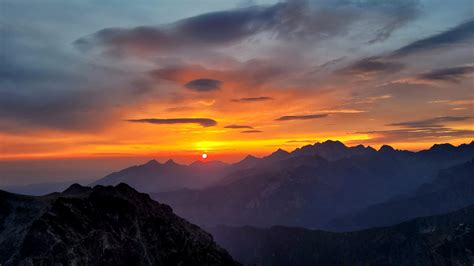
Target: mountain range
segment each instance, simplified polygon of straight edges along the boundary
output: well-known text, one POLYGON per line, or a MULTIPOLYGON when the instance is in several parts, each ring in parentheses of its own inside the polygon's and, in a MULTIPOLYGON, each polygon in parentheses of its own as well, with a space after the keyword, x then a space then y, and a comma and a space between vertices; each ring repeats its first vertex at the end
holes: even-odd
POLYGON ((415 217, 432 215, 446 213, 466 206, 470 204, 474 204, 474 160, 458 165, 440 171, 438 175, 432 182, 424 184, 412 192, 397 196, 387 201, 369 206, 350 215, 333 220, 324 228, 328 229, 342 231, 357 230, 374 227, 392 225, 415 217))
POLYGON ((266 157, 258 159, 246 159, 238 164, 253 165, 248 168, 235 170, 222 179, 218 184, 201 189, 187 189, 151 194, 153 198, 171 205, 178 214, 195 223, 205 226, 213 226, 218 224, 263 226, 282 225, 312 228, 322 228, 336 218, 345 216, 375 204, 387 201, 401 194, 406 194, 435 179, 439 171, 471 160, 474 156, 474 142, 455 147, 449 144, 435 145, 428 150, 417 152, 396 150, 386 145, 377 151, 369 147, 358 146, 348 147, 338 141, 328 141, 303 147, 290 153, 280 150, 266 157))
POLYGON ((345 233, 337 233, 315 230, 278 226, 265 229, 247 226, 243 227, 236 227, 220 226, 209 229, 219 244, 228 250, 233 257, 246 265, 274 266, 297 265, 301 266, 320 265, 324 266, 341 265, 392 265, 396 266, 427 265, 474 265, 474 205, 471 206, 448 214, 418 218, 394 226, 377 228, 345 233))
POLYGON ((238 265, 227 252, 214 242, 212 236, 198 227, 175 215, 169 206, 155 202, 146 194, 139 193, 127 185, 85 187, 76 184, 61 193, 54 193, 39 197, 19 195, 0 191, 0 265, 238 265))

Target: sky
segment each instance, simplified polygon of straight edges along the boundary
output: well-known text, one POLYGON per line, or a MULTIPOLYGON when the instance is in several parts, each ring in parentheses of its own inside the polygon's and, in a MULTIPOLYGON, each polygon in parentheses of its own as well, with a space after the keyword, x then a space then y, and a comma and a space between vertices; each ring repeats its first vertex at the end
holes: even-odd
POLYGON ((0 8, 0 184, 44 180, 48 175, 68 178, 98 175, 117 167, 151 158, 170 159, 185 163, 199 159, 202 153, 209 153, 209 159, 234 162, 249 154, 261 156, 279 148, 289 150, 326 139, 339 140, 348 145, 362 144, 377 147, 387 143, 399 149, 420 150, 437 143, 461 144, 472 141, 474 134, 474 3, 469 0, 443 1, 411 0, 389 1, 361 0, 291 0, 285 1, 217 0, 93 1, 89 0, 65 1, 1 0, 0 8), (52 175, 51 168, 65 163, 71 167, 52 175), (77 170, 88 166, 96 170, 77 175, 77 170), (40 165, 45 161, 38 173, 32 165, 40 165))

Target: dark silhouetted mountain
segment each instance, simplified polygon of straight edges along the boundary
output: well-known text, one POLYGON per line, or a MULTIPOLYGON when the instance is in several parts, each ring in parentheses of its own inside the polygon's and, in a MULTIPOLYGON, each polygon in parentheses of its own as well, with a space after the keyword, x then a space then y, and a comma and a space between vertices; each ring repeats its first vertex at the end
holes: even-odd
POLYGON ((474 205, 449 214, 419 218, 393 226, 346 233, 335 233, 317 230, 311 230, 278 226, 267 229, 261 229, 247 226, 243 227, 233 227, 221 226, 210 229, 217 242, 229 251, 234 258, 244 264, 261 266, 310 265, 392 265, 396 266, 427 265, 474 265, 474 205))
POLYGON ((262 158, 264 161, 269 162, 277 162, 288 158, 292 155, 290 153, 282 149, 278 149, 278 150, 274 152, 269 155, 262 158))
POLYGON ((138 190, 144 192, 154 192, 174 190, 182 188, 202 188, 215 183, 230 172, 227 164, 218 161, 202 162, 196 162, 188 166, 184 165, 178 164, 172 160, 169 160, 163 164, 160 163, 155 160, 152 160, 143 165, 133 166, 111 174, 93 183, 92 185, 116 185, 120 183, 126 183, 138 190))
POLYGON ((353 214, 334 220, 325 228, 340 231, 344 231, 391 225, 416 217, 440 214, 455 210, 469 205, 474 204, 474 160, 440 171, 435 180, 421 186, 413 192, 388 200, 388 201, 370 206, 353 214))
POLYGON ((338 141, 333 141, 329 140, 322 143, 315 143, 314 145, 310 145, 304 146, 295 150, 291 154, 295 157, 303 155, 318 155, 330 161, 332 161, 357 155, 367 154, 376 152, 376 150, 370 147, 365 147, 361 145, 350 147, 345 146, 342 142, 338 141))
POLYGON ((92 182, 92 180, 76 180, 72 181, 52 182, 35 183, 22 185, 0 186, 0 190, 4 190, 13 193, 28 195, 43 195, 51 193, 57 191, 62 191, 69 187, 72 184, 78 182, 82 184, 88 184, 92 182))
POLYGON ((211 235, 174 214, 169 206, 155 202, 148 195, 139 193, 127 185, 120 184, 115 187, 96 186, 92 188, 73 185, 62 193, 55 193, 39 197, 18 195, 0 191, 0 265, 236 265, 229 254, 215 243, 211 235))
MULTIPOLYGON (((408 193, 423 184, 432 181, 439 170, 471 160, 474 156, 474 144, 457 146, 447 154, 444 149, 433 148, 420 152, 400 151, 386 146, 377 151, 370 148, 346 148, 360 151, 348 157, 335 160, 328 160, 315 154, 295 156, 279 151, 273 154, 281 154, 285 159, 268 163, 263 157, 254 168, 231 173, 226 177, 227 181, 205 189, 177 191, 162 193, 152 193, 153 197, 172 206, 178 214, 199 225, 210 226, 219 224, 264 226, 281 225, 320 228, 335 218, 344 216, 374 204, 386 201, 397 195, 408 193)), ((323 145, 343 150, 345 146, 337 142, 324 142, 323 145)))

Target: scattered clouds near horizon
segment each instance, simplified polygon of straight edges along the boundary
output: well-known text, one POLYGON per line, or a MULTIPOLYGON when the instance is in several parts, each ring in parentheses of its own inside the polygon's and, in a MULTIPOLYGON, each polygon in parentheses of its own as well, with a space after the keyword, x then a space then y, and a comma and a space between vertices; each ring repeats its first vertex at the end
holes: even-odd
POLYGON ((249 97, 245 98, 233 99, 230 101, 235 102, 257 102, 273 100, 273 98, 271 97, 266 96, 262 96, 260 97, 249 97))
POLYGON ((222 82, 218 80, 205 78, 200 78, 202 79, 196 79, 189 82, 185 84, 185 87, 191 90, 199 92, 206 92, 220 90, 222 82))
POLYGON ((319 114, 301 115, 283 116, 276 119, 274 120, 279 121, 283 121, 300 120, 304 120, 317 119, 324 118, 329 116, 329 114, 325 113, 327 114, 319 114))
POLYGON ((472 120, 474 117, 465 117, 445 116, 413 121, 400 122, 388 124, 387 126, 398 127, 398 129, 382 130, 359 132, 358 133, 373 135, 373 138, 369 141, 379 143, 388 143, 396 141, 413 141, 434 140, 442 138, 465 138, 474 136, 474 130, 470 129, 464 129, 452 128, 445 124, 449 123, 462 122, 472 120))
POLYGON ((168 119, 152 118, 147 118, 145 119, 130 119, 125 121, 136 123, 145 123, 162 125, 175 124, 198 124, 204 127, 208 127, 215 126, 218 124, 215 120, 207 118, 172 118, 168 119))
POLYGON ((242 133, 247 134, 256 133, 261 133, 264 131, 258 130, 246 130, 239 132, 242 133))
POLYGON ((446 123, 453 122, 461 122, 463 121, 472 120, 474 117, 469 117, 465 116, 465 117, 446 116, 444 117, 439 117, 422 120, 412 121, 393 123, 387 125, 390 126, 398 126, 410 128, 429 128, 444 127, 445 122, 446 123))
POLYGON ((253 127, 248 125, 243 125, 231 124, 233 125, 228 125, 223 128, 234 129, 245 129, 245 128, 249 129, 253 129, 253 127))

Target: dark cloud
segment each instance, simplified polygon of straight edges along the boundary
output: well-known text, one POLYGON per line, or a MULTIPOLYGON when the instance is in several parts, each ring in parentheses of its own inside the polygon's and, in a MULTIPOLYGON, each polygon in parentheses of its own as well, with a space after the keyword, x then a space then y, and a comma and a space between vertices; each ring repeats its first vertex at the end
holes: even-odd
POLYGON ((389 37, 392 32, 414 17, 417 1, 413 0, 394 1, 390 3, 381 4, 376 1, 339 1, 331 4, 301 0, 290 0, 267 6, 257 6, 207 13, 177 21, 168 25, 152 26, 142 26, 134 28, 109 28, 103 29, 91 35, 76 40, 74 44, 81 50, 88 50, 99 47, 105 49, 108 54, 118 55, 128 53, 141 54, 151 52, 167 52, 184 48, 211 47, 233 44, 263 32, 269 33, 275 39, 307 41, 315 41, 345 33, 352 25, 352 21, 366 19, 369 10, 382 15, 377 16, 377 23, 371 23, 375 29, 375 37, 372 42, 380 41, 389 37))
POLYGON ((444 123, 465 121, 473 119, 473 117, 465 117, 467 116, 460 117, 450 116, 447 116, 443 117, 438 117, 422 120, 403 122, 388 124, 388 126, 397 126, 409 128, 440 128, 444 127, 444 123))
POLYGON ((196 79, 189 82, 184 85, 187 88, 195 91, 202 92, 206 92, 218 90, 220 89, 222 82, 218 80, 205 78, 200 78, 202 79, 196 79))
POLYGON ((419 79, 428 80, 437 80, 453 82, 458 82, 462 79, 474 74, 474 66, 459 66, 461 67, 456 67, 439 69, 424 73, 419 75, 418 77, 419 79))
POLYGON ((298 120, 302 120, 315 119, 324 118, 328 116, 328 114, 313 114, 309 115, 305 115, 287 116, 283 116, 277 119, 274 120, 278 121, 283 121, 298 120))
POLYGON ((351 75, 369 75, 376 74, 382 72, 393 73, 401 70, 404 66, 400 63, 387 61, 380 57, 368 57, 370 58, 365 58, 358 61, 340 70, 339 73, 351 75))
POLYGON ((390 54, 390 57, 401 57, 410 55, 422 52, 430 51, 435 49, 444 48, 449 48, 454 45, 465 44, 469 45, 468 42, 471 42, 474 38, 474 19, 460 24, 455 27, 438 34, 419 40, 398 49, 390 54))
POLYGON ((181 20, 169 25, 159 26, 142 26, 130 29, 122 28, 109 28, 101 30, 91 35, 79 39, 75 41, 75 45, 82 50, 87 50, 99 46, 104 46, 113 51, 118 53, 133 52, 145 52, 149 51, 158 52, 167 51, 188 46, 212 46, 226 44, 237 41, 262 31, 270 29, 275 25, 279 11, 287 4, 280 3, 269 7, 251 7, 226 11, 212 12, 181 20))
POLYGON ((246 128, 249 129, 253 129, 253 127, 251 126, 245 125, 241 125, 231 124, 233 125, 228 125, 223 128, 234 129, 242 129, 246 128))
POLYGON ((247 130, 239 132, 242 133, 247 134, 256 133, 261 133, 264 131, 256 130, 247 130))
POLYGON ((443 138, 456 137, 472 137, 474 134, 474 130, 462 129, 455 129, 447 127, 440 127, 428 128, 423 127, 421 128, 408 128, 392 130, 371 131, 363 132, 358 132, 356 133, 369 134, 374 136, 366 142, 373 143, 383 143, 405 141, 415 141, 435 139, 443 138))
POLYGON ((273 100, 273 98, 271 97, 266 96, 263 96, 259 97, 251 97, 245 98, 233 99, 230 101, 235 102, 255 102, 264 101, 273 100))
POLYGON ((152 118, 148 118, 146 119, 135 119, 125 120, 129 122, 140 123, 161 124, 197 124, 198 124, 204 127, 208 127, 217 125, 217 123, 215 120, 207 118, 178 118, 166 119, 152 118))

